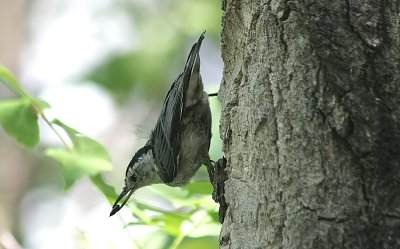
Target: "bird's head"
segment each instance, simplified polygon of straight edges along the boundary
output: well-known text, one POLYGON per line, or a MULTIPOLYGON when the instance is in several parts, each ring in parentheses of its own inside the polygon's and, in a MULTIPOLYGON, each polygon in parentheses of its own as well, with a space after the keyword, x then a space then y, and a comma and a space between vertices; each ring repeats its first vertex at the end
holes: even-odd
POLYGON ((144 186, 149 185, 153 183, 157 183, 159 178, 155 170, 154 163, 154 159, 152 154, 151 147, 149 143, 137 151, 128 166, 126 171, 125 178, 125 186, 113 205, 110 215, 111 216, 118 212, 127 202, 132 194, 138 189, 144 186), (121 205, 117 204, 122 201, 121 205))

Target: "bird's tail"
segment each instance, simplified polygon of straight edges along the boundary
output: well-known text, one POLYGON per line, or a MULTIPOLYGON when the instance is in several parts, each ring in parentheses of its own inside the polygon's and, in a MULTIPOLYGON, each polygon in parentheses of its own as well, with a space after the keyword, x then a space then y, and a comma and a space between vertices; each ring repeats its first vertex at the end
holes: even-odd
POLYGON ((183 88, 184 97, 183 95, 184 105, 185 108, 193 105, 197 103, 203 96, 203 86, 202 79, 200 73, 200 57, 199 53, 202 42, 204 38, 205 30, 200 36, 197 42, 193 45, 188 57, 183 74, 183 84, 184 90, 183 88))

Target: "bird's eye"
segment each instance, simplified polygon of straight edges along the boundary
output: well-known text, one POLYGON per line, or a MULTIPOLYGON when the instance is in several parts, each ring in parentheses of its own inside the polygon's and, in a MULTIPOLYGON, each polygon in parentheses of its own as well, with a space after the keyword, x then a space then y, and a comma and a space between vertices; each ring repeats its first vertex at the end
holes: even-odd
POLYGON ((136 182, 137 181, 137 177, 136 174, 132 174, 130 177, 130 179, 132 182, 136 182))

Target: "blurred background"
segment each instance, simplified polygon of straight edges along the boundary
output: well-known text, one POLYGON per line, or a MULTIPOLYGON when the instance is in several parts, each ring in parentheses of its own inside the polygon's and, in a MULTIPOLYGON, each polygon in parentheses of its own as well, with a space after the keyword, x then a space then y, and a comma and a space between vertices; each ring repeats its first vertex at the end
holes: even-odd
MULTIPOLYGON (((201 69, 206 92, 217 92, 222 76, 222 61, 220 56, 221 2, 211 0, 0 0, 0 63, 12 71, 30 93, 52 105, 46 114, 50 119, 57 118, 82 133, 102 143, 109 152, 114 167, 112 171, 103 174, 107 182, 118 192, 122 189, 125 169, 134 153, 146 142, 159 114, 164 97, 173 81, 183 69, 186 58, 192 45, 203 31, 207 30, 201 51, 201 69)), ((195 177, 194 182, 183 188, 174 188, 158 185, 144 188, 135 193, 129 206, 120 211, 118 216, 108 217, 111 207, 104 195, 86 178, 81 179, 66 191, 63 174, 57 162, 44 155, 45 148, 63 145, 45 123, 40 123, 41 141, 38 147, 32 150, 21 148, 0 128, 0 248, 10 249, 31 248, 218 248, 218 236, 220 227, 217 215, 218 206, 211 200, 212 189, 204 166, 195 177)), ((216 161, 222 156, 218 129, 220 108, 216 97, 210 100, 213 114, 213 137, 210 153, 211 158, 216 161)), ((0 99, 10 98, 16 95, 0 83, 0 99)))

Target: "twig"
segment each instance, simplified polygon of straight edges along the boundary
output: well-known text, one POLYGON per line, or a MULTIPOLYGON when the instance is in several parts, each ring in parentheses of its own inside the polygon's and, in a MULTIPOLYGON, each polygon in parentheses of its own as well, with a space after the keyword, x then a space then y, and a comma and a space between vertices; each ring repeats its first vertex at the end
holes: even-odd
POLYGON ((40 111, 40 115, 47 124, 54 132, 58 137, 67 149, 71 151, 72 149, 72 147, 66 142, 62 136, 56 129, 54 126, 47 118, 42 111, 41 113, 40 111))

